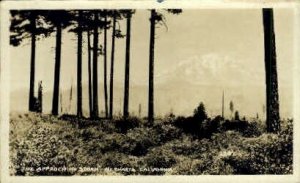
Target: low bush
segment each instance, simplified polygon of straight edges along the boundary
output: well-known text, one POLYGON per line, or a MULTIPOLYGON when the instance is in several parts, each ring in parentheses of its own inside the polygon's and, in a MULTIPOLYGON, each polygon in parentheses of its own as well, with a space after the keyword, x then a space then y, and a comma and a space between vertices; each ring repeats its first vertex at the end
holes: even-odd
MULTIPOLYGON (((147 168, 155 169, 156 168, 170 168, 174 165, 175 165, 177 161, 173 153, 164 149, 160 148, 153 148, 147 155, 144 159, 144 166, 147 168)), ((145 171, 147 172, 142 172, 142 174, 155 175, 161 175, 166 173, 166 171, 145 171)))
POLYGON ((173 144, 170 144, 172 152, 173 152, 178 155, 182 155, 186 156, 193 157, 197 158, 204 153, 206 153, 209 149, 209 144, 210 144, 207 139, 203 139, 199 140, 197 139, 193 140, 192 137, 188 136, 184 136, 182 139, 178 139, 171 142, 173 144))
POLYGON ((16 144, 17 152, 18 153, 14 154, 11 160, 15 166, 15 175, 70 175, 76 172, 64 172, 54 171, 46 172, 39 169, 49 166, 58 167, 68 166, 71 162, 75 163, 74 158, 74 151, 62 150, 66 148, 61 141, 51 128, 37 127, 31 128, 25 139, 21 140, 19 144, 16 144))
POLYGON ((235 120, 229 121, 231 120, 226 120, 225 122, 221 124, 221 131, 225 131, 232 130, 240 132, 243 136, 248 137, 256 137, 262 134, 262 128, 260 127, 259 126, 257 122, 250 122, 243 120, 235 120))
POLYGON ((222 124, 221 129, 222 127, 222 131, 234 130, 237 131, 244 131, 247 127, 250 124, 246 121, 240 120, 235 120, 229 121, 231 120, 227 120, 222 124))
POLYGON ((148 153, 148 149, 153 146, 157 145, 157 142, 155 138, 153 130, 147 127, 143 128, 138 128, 132 129, 127 132, 126 137, 127 139, 122 144, 120 148, 122 148, 120 150, 127 154, 130 154, 136 156, 143 156, 148 153))
POLYGON ((260 136, 263 132, 263 128, 256 122, 252 122, 248 123, 246 128, 242 131, 240 131, 243 136, 246 137, 256 137, 260 136))
POLYGON ((97 124, 80 128, 71 124, 67 121, 63 121, 49 115, 30 114, 18 116, 11 120, 10 133, 10 158, 11 164, 10 169, 12 175, 161 175, 165 174, 180 175, 190 175, 209 174, 213 175, 240 174, 293 174, 293 120, 281 121, 281 131, 277 134, 264 133, 259 123, 253 122, 224 121, 220 116, 200 122, 191 118, 179 117, 172 117, 155 121, 152 126, 145 126, 142 120, 130 118, 126 123, 123 119, 115 120, 105 120, 97 121, 97 124), (32 171, 26 168, 36 169, 47 166, 60 167, 101 167, 95 172, 81 172, 77 170, 59 171, 32 171), (105 167, 114 168, 126 168, 123 170, 117 170, 105 171, 105 167), (150 169, 154 168, 171 169, 168 172, 150 169), (126 171, 127 168, 134 168, 136 171, 126 171), (116 124, 122 122, 126 124, 116 124), (21 124, 18 120, 22 120, 21 124))
POLYGON ((254 138, 247 139, 243 141, 243 148, 246 153, 242 156, 230 156, 223 160, 232 166, 234 170, 234 174, 293 174, 293 167, 292 169, 293 162, 293 150, 292 121, 289 121, 285 128, 282 129, 279 134, 269 134, 265 133, 258 137, 254 138))
POLYGON ((141 126, 142 123, 140 119, 136 117, 130 117, 125 119, 123 118, 119 119, 114 121, 116 129, 119 131, 117 132, 123 133, 127 133, 128 130, 141 126))
POLYGON ((182 134, 182 131, 179 129, 170 124, 155 124, 152 128, 154 133, 152 137, 153 139, 154 137, 158 145, 160 145, 167 142, 168 141, 179 138, 182 134))
POLYGON ((194 137, 199 138, 210 138, 214 132, 215 133, 216 133, 220 131, 220 126, 222 119, 220 116, 218 116, 213 119, 205 119, 204 121, 198 120, 194 117, 178 117, 174 120, 173 124, 180 129, 181 129, 186 133, 192 134, 194 137))

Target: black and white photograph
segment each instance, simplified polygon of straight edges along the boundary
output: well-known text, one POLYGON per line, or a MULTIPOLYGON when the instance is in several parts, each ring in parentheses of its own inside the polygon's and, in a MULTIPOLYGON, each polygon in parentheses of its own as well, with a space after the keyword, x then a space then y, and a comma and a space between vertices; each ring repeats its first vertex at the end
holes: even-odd
POLYGON ((26 8, 10 6, 7 12, 6 36, 9 44, 5 46, 7 59, 1 61, 9 64, 8 88, 4 88, 8 93, 8 121, 1 124, 7 126, 8 142, 8 176, 27 177, 86 176, 137 176, 160 177, 164 176, 239 175, 293 175, 295 171, 294 134, 296 119, 295 111, 296 101, 295 82, 299 82, 299 78, 295 78, 297 66, 296 51, 296 31, 297 9, 295 3, 284 6, 226 7, 190 8, 178 6, 160 7, 147 6, 139 8, 105 6, 79 7, 75 8, 61 5, 60 8, 26 6, 26 8))

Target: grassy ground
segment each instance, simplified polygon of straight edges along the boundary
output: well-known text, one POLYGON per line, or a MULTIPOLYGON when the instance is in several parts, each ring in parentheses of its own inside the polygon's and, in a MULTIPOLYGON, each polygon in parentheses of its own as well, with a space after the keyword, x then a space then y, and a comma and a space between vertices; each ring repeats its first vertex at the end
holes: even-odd
MULTIPOLYGON (((255 123, 252 123, 242 130, 234 127, 230 129, 226 128, 226 122, 222 119, 210 127, 214 120, 209 120, 202 125, 203 129, 209 129, 210 133, 205 136, 193 133, 179 125, 180 118, 170 117, 155 121, 154 125, 150 126, 143 120, 136 118, 131 118, 127 120, 118 119, 110 121, 106 120, 96 121, 85 120, 79 125, 73 117, 60 119, 49 115, 43 115, 32 113, 26 114, 12 114, 10 122, 10 170, 12 175, 161 175, 165 174, 170 175, 227 174, 292 174, 292 121, 282 121, 282 131, 278 134, 270 134, 264 133, 261 127, 255 123)), ((207 131, 203 130, 201 134, 207 131)))

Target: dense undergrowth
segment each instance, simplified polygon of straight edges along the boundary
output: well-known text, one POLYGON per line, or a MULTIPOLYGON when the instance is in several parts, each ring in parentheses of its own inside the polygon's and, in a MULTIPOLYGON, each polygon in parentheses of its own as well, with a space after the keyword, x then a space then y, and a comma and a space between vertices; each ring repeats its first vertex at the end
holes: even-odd
POLYGON ((30 113, 22 115, 12 114, 10 122, 10 170, 12 175, 160 175, 164 174, 179 175, 188 175, 211 174, 215 175, 230 174, 289 174, 293 172, 292 166, 293 138, 292 120, 281 121, 282 128, 279 134, 270 134, 265 132, 261 122, 257 121, 235 120, 225 120, 219 116, 212 119, 208 118, 199 119, 196 115, 191 117, 176 117, 172 115, 160 120, 156 120, 153 125, 149 125, 146 121, 135 117, 130 117, 129 119, 99 120, 91 121, 84 118, 79 124, 76 118, 69 116, 58 118, 48 115, 30 113))

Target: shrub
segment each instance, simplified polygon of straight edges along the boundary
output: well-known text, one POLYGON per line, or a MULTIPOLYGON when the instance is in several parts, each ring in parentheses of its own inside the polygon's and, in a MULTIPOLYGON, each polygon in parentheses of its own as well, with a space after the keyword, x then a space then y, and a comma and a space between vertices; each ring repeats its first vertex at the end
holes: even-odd
POLYGON ((167 142, 168 141, 179 138, 180 135, 181 137, 182 132, 181 130, 177 128, 170 124, 167 124, 162 123, 158 124, 154 124, 154 126, 152 127, 154 135, 150 138, 155 138, 158 145, 160 145, 167 142))
POLYGON ((174 125, 183 130, 184 132, 192 134, 196 136, 199 136, 201 131, 201 123, 203 123, 199 120, 194 119, 196 118, 190 117, 186 117, 188 118, 182 117, 177 117, 174 122, 174 125))
MULTIPOLYGON (((135 146, 135 144, 133 140, 126 135, 125 134, 117 133, 113 133, 111 134, 103 134, 101 138, 92 138, 89 140, 84 142, 84 147, 88 156, 94 156, 109 153, 117 152, 121 152, 127 154, 131 154, 132 151, 135 146)), ((102 134, 101 132, 99 135, 102 134)))
POLYGON ((208 169, 204 171, 203 170, 203 174, 216 175, 230 175, 234 174, 234 170, 233 167, 223 161, 219 159, 215 160, 217 161, 212 162, 210 167, 208 167, 208 169))
POLYGON ((240 116, 238 111, 235 111, 234 118, 236 120, 240 120, 240 116))
POLYGON ((212 134, 220 131, 220 127, 221 121, 224 119, 220 116, 217 116, 213 119, 212 120, 207 116, 204 104, 201 102, 198 107, 194 110, 194 115, 191 117, 182 117, 180 116, 176 118, 173 116, 167 121, 172 121, 175 126, 183 130, 184 132, 192 134, 194 137, 201 138, 209 138, 213 135, 212 134))
MULTIPOLYGON (((177 162, 175 157, 173 153, 169 151, 159 148, 155 148, 151 150, 144 159, 147 168, 169 168, 173 166, 177 162)), ((146 174, 152 174, 156 175, 165 174, 165 171, 155 171, 151 172, 151 171, 149 172, 143 172, 146 174)))
POLYGON ((200 102, 199 106, 194 110, 194 116, 193 116, 195 119, 200 121, 201 122, 207 119, 207 115, 205 107, 203 102, 200 102))
POLYGON ((201 137, 210 138, 211 138, 212 134, 215 133, 220 132, 220 127, 221 121, 224 119, 220 116, 216 116, 215 118, 211 120, 207 120, 202 123, 201 130, 201 137))
POLYGON ((128 130, 128 131, 126 135, 126 140, 122 143, 120 148, 124 153, 129 154, 136 156, 143 156, 147 154, 150 147, 162 145, 163 144, 170 140, 177 138, 181 135, 180 130, 169 124, 154 124, 152 128, 148 127, 141 127, 128 130))
POLYGON ((69 151, 66 147, 62 145, 62 141, 53 132, 50 128, 46 128, 37 126, 31 129, 25 139, 22 140, 17 146, 17 152, 14 157, 12 157, 13 164, 16 165, 15 170, 15 174, 18 175, 68 175, 76 173, 74 172, 61 172, 55 171, 51 172, 39 171, 38 172, 39 168, 48 166, 59 167, 66 166, 74 161, 73 151, 69 151), (32 171, 26 168, 32 168, 32 171), (65 151, 61 150, 65 148, 65 151))
POLYGON ((122 160, 124 160, 123 155, 124 157, 124 155, 120 153, 116 153, 115 152, 108 154, 104 154, 103 158, 102 159, 102 163, 103 161, 102 166, 104 168, 108 167, 111 168, 118 168, 126 166, 128 166, 128 164, 122 160))
POLYGON ((172 166, 172 171, 169 173, 172 175, 199 175, 198 171, 197 174, 194 169, 191 168, 194 161, 199 161, 197 160, 193 160, 189 158, 184 158, 186 157, 179 159, 178 163, 173 167, 172 166))
POLYGON ((120 150, 127 154, 130 154, 136 156, 143 156, 148 153, 148 148, 158 144, 158 142, 156 138, 155 137, 153 129, 152 129, 148 127, 142 127, 140 128, 135 128, 128 131, 126 135, 126 138, 121 145, 120 150))
POLYGON ((263 131, 262 127, 260 127, 260 125, 256 122, 252 122, 248 123, 247 127, 242 132, 241 130, 241 134, 245 137, 257 137, 261 135, 263 131))
POLYGON ((293 161, 293 120, 281 121, 282 130, 277 134, 262 134, 262 128, 259 123, 236 120, 232 121, 224 121, 223 117, 218 116, 212 119, 207 119, 201 122, 193 117, 172 117, 157 121, 152 126, 144 126, 139 119, 129 120, 132 124, 116 127, 118 122, 125 122, 121 119, 114 121, 106 120, 97 121, 97 125, 80 128, 75 127, 68 121, 61 121, 49 115, 38 115, 31 113, 26 116, 16 116, 21 122, 12 119, 10 129, 10 159, 12 163, 10 168, 12 175, 115 175, 146 175, 176 174, 187 175, 212 174, 291 174, 293 161), (98 172, 91 172, 69 171, 63 172, 31 172, 24 167, 32 167, 36 169, 42 166, 65 167, 103 167, 98 172), (104 171, 104 167, 119 168, 135 168, 137 172, 125 171, 104 171), (171 168, 173 171, 141 171, 140 168, 171 168))
POLYGON ((222 119, 222 117, 218 116, 213 119, 212 120, 208 118, 203 121, 197 120, 196 118, 192 117, 186 117, 188 118, 183 117, 179 117, 174 120, 174 125, 185 132, 191 134, 195 137, 200 138, 211 138, 212 134, 220 131, 220 126, 222 119))
POLYGON ((221 151, 219 155, 220 159, 219 163, 218 161, 218 167, 219 165, 221 169, 222 168, 227 165, 229 165, 231 170, 230 172, 219 170, 219 174, 221 172, 225 174, 229 174, 227 173, 234 174, 250 174, 249 166, 252 162, 249 161, 247 152, 244 151, 239 149, 238 150, 234 150, 230 149, 229 150, 221 151))
POLYGON ((240 131, 244 131, 247 127, 249 123, 246 121, 239 120, 235 120, 231 121, 227 120, 222 124, 222 130, 224 131, 233 130, 240 131))
POLYGON ((127 133, 128 130, 131 129, 135 128, 140 126, 142 122, 141 121, 139 118, 135 117, 131 117, 124 119, 125 118, 119 119, 114 121, 115 125, 115 126, 119 132, 123 133, 127 133))
POLYGON ((244 137, 256 137, 262 134, 262 130, 260 126, 259 126, 257 122, 250 122, 243 120, 235 120, 231 121, 227 120, 225 122, 221 124, 221 131, 225 131, 232 130, 240 132, 244 137))
MULTIPOLYGON (((105 135, 104 132, 103 132, 98 128, 94 127, 90 127, 88 128, 80 129, 79 132, 79 137, 84 141, 88 141, 92 139, 100 139, 105 135)), ((70 134, 65 134, 67 135, 66 138, 71 140, 70 134)))
POLYGON ((177 155, 182 155, 186 156, 193 157, 197 158, 198 157, 202 154, 208 151, 209 151, 210 147, 209 148, 210 144, 207 139, 203 139, 199 140, 197 139, 193 140, 190 136, 185 136, 181 139, 172 141, 170 145, 171 147, 172 152, 173 152, 177 155))
POLYGON ((293 144, 292 129, 292 125, 288 124, 279 134, 263 134, 259 137, 248 139, 243 142, 243 149, 248 153, 243 156, 231 156, 224 160, 224 161, 232 166, 235 174, 293 174, 293 144))

